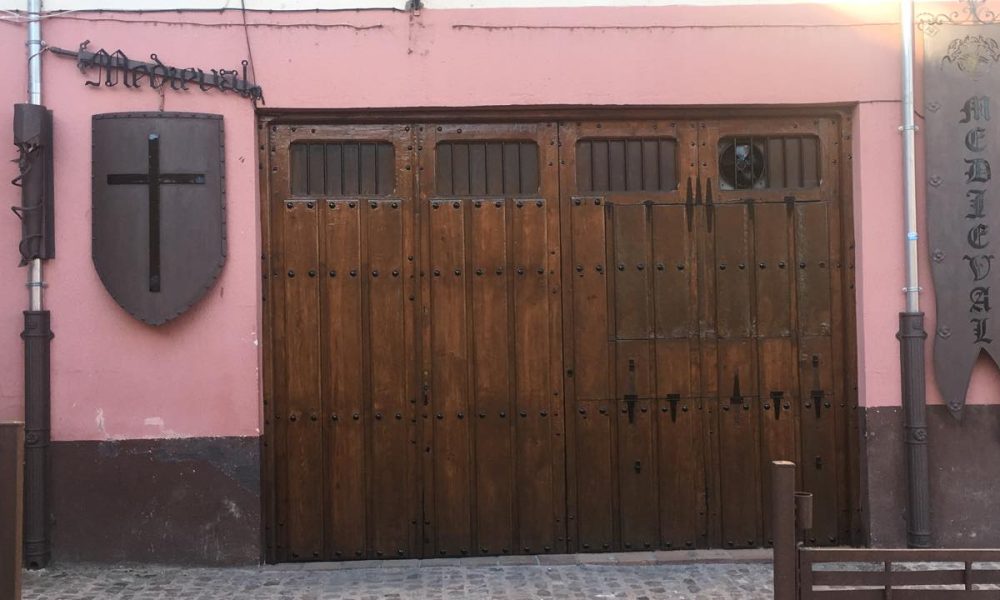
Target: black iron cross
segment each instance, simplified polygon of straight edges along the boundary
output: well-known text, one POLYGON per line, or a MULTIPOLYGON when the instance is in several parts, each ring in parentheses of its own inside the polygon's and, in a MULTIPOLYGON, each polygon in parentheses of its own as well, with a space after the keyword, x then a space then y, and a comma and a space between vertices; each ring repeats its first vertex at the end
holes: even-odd
POLYGON ((137 174, 109 174, 106 181, 110 185, 147 185, 149 209, 148 213, 149 243, 149 292, 160 292, 160 184, 205 184, 205 173, 161 173, 159 162, 159 136, 156 132, 148 135, 148 172, 137 174))

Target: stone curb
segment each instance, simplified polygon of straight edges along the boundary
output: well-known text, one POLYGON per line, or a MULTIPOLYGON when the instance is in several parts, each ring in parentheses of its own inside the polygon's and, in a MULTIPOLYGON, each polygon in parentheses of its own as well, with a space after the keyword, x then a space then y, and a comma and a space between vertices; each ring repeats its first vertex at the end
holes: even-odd
POLYGON ((358 569, 419 569, 449 567, 470 568, 524 566, 551 566, 588 565, 599 566, 616 565, 639 566, 729 563, 771 563, 773 552, 769 549, 748 549, 744 550, 692 550, 581 554, 452 558, 379 560, 328 562, 288 563, 260 566, 263 571, 328 571, 358 569))

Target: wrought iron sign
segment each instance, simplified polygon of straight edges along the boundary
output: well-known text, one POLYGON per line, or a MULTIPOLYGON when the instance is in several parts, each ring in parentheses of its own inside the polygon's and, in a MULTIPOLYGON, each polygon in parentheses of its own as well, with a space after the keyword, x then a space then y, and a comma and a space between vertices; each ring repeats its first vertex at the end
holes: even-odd
POLYGON ((964 20, 957 13, 921 15, 920 28, 925 36, 926 165, 927 217, 930 253, 935 286, 937 320, 934 350, 936 381, 951 413, 960 418, 973 365, 983 352, 1000 361, 1000 313, 992 312, 999 301, 990 296, 1000 291, 1000 186, 994 182, 994 168, 1000 167, 1000 114, 994 114, 1000 107, 1000 24, 993 12, 984 9, 981 2, 969 1, 964 20))
POLYGON ((75 58, 81 71, 86 72, 96 68, 96 77, 85 82, 85 86, 98 86, 113 87, 120 84, 131 89, 147 85, 156 90, 168 86, 174 90, 188 90, 196 87, 202 91, 215 90, 222 92, 232 92, 256 102, 264 103, 262 88, 248 81, 248 61, 242 60, 242 73, 234 69, 211 69, 207 72, 202 69, 193 67, 179 68, 164 64, 155 53, 149 55, 153 62, 141 62, 132 60, 120 49, 110 53, 103 49, 92 52, 86 49, 90 41, 84 41, 76 52, 50 46, 49 51, 57 55, 75 58))

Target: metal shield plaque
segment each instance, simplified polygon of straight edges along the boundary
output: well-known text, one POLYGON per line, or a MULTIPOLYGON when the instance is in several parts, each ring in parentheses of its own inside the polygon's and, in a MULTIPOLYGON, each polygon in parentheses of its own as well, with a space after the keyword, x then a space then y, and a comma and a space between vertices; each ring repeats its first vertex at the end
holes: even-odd
POLYGON ((93 116, 93 139, 92 252, 94 265, 106 289, 127 312, 147 324, 160 325, 178 316, 198 301, 212 286, 222 268, 226 255, 223 128, 221 115, 186 113, 114 113, 93 116))
POLYGON ((951 413, 960 418, 972 368, 981 352, 1000 359, 1000 319, 993 311, 995 300, 990 297, 995 289, 1000 295, 1000 187, 995 183, 994 168, 1000 168, 1000 78, 1000 25, 935 24, 924 28, 925 37, 926 192, 929 246, 935 290, 937 319, 933 350, 936 380, 951 413))

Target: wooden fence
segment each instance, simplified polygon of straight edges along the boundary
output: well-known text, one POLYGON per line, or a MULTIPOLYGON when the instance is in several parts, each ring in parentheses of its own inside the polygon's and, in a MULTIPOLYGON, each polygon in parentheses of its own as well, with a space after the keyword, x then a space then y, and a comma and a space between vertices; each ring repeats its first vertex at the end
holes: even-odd
POLYGON ((772 463, 772 519, 774 535, 774 600, 929 600, 1000 599, 1000 549, 876 549, 854 548, 810 548, 802 546, 797 540, 801 531, 810 527, 810 503, 806 496, 795 492, 795 464, 780 461, 772 463))

